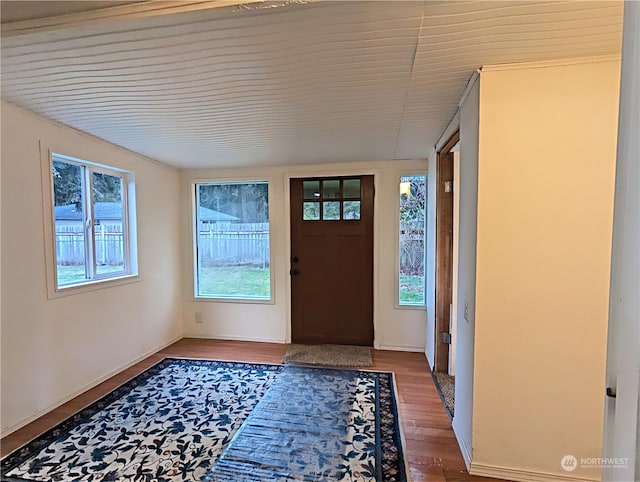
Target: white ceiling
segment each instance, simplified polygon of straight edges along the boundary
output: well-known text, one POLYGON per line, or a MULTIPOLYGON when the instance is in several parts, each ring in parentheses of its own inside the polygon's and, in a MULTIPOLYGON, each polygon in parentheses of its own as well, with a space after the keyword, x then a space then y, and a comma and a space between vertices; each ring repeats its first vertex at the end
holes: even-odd
POLYGON ((473 70, 485 65, 608 55, 620 53, 623 4, 619 1, 456 1, 357 1, 285 2, 249 5, 243 8, 205 8, 179 13, 122 16, 107 22, 69 22, 55 28, 2 31, 2 97, 10 102, 165 163, 185 168, 291 164, 365 160, 425 158, 456 111, 458 101, 473 70))

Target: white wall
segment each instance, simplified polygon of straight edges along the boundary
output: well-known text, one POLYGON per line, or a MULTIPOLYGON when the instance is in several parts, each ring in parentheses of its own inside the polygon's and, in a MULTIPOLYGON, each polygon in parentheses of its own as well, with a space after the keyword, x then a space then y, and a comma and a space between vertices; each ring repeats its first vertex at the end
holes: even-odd
POLYGON ((362 174, 375 174, 376 188, 374 227, 374 310, 375 346, 381 348, 416 351, 425 351, 425 310, 396 307, 396 265, 397 214, 399 203, 398 184, 400 175, 410 173, 426 173, 426 160, 413 161, 386 161, 321 165, 184 171, 182 175, 182 210, 186 213, 192 211, 193 181, 238 180, 268 180, 270 184, 270 209, 272 270, 275 280, 272 304, 197 300, 193 298, 193 281, 192 220, 186 215, 180 227, 183 234, 183 257, 185 284, 184 328, 185 336, 277 342, 290 342, 289 215, 288 181, 290 177, 299 177, 362 174), (202 313, 203 324, 195 324, 195 312, 202 313))
POLYGON ((453 186, 453 245, 452 255, 453 257, 452 264, 452 307, 450 321, 451 344, 449 348, 449 374, 455 377, 456 359, 457 322, 458 316, 458 280, 459 258, 459 229, 460 225, 459 220, 460 198, 460 152, 458 146, 456 151, 454 151, 454 160, 453 165, 454 169, 453 186))
POLYGON ((436 211, 436 200, 437 152, 434 148, 429 157, 427 179, 426 235, 425 246, 425 279, 426 289, 425 296, 427 308, 425 315, 425 354, 430 368, 433 368, 435 361, 435 293, 436 271, 435 245, 436 211))
POLYGON ((33 419, 106 377, 182 336, 180 245, 179 220, 181 216, 178 170, 163 166, 105 142, 45 119, 2 101, 2 274, 1 339, 2 385, 2 429, 5 433, 33 419), (62 153, 135 172, 138 222, 139 280, 135 282, 47 300, 44 247, 43 206, 39 141, 46 145, 55 145, 62 153))
POLYGON ((467 96, 461 104, 460 117, 460 167, 459 176, 458 237, 457 309, 456 330, 455 414, 452 425, 468 467, 472 457, 472 420, 474 400, 473 388, 474 380, 475 306, 476 276, 477 206, 478 185, 479 87, 478 77, 474 77, 467 96))
POLYGON ((620 482, 640 479, 640 297, 640 138, 638 134, 640 130, 640 3, 628 1, 625 5, 619 124, 613 235, 606 386, 616 389, 617 395, 615 399, 605 397, 605 422, 604 457, 627 459, 627 463, 620 467, 613 466, 603 469, 603 480, 620 482))
MULTIPOLYGON (((482 70, 480 88, 478 211, 473 410, 473 473, 522 480, 572 477, 599 480, 600 468, 580 467, 569 474, 561 469, 560 460, 569 453, 577 458, 599 457, 602 452, 603 420, 603 395, 608 308, 609 278, 620 63, 616 61, 587 62, 583 61, 564 64, 500 66, 482 70)), ((464 350, 458 348, 458 367, 464 350)))

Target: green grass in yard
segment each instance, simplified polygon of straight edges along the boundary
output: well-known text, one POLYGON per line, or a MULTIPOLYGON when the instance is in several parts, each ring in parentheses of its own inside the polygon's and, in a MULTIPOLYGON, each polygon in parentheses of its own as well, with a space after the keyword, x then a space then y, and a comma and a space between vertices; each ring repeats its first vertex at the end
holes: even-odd
POLYGON ((270 269, 247 266, 200 268, 199 296, 224 297, 245 298, 270 299, 270 269))
MULTIPOLYGON (((76 283, 80 283, 84 281, 87 281, 85 273, 85 268, 83 265, 77 266, 67 266, 57 265, 57 272, 58 286, 63 286, 76 283)), ((98 274, 103 274, 113 272, 122 271, 122 266, 98 266, 98 274)))
MULTIPOLYGON (((200 273, 200 296, 245 298, 270 299, 270 268, 259 268, 246 266, 238 267, 223 267, 201 268, 200 273)), ((424 281, 422 276, 400 276, 400 304, 424 305, 424 281)), ((62 286, 85 281, 84 266, 58 266, 58 284, 62 286)), ((121 268, 117 266, 104 266, 99 268, 100 273, 119 271, 121 268)))
POLYGON ((421 276, 401 276, 400 281, 399 298, 400 304, 417 305, 424 305, 425 300, 424 295, 424 278, 421 276))
POLYGON ((58 265, 57 268, 57 277, 59 286, 71 284, 84 281, 86 280, 85 271, 85 266, 62 266, 58 265))

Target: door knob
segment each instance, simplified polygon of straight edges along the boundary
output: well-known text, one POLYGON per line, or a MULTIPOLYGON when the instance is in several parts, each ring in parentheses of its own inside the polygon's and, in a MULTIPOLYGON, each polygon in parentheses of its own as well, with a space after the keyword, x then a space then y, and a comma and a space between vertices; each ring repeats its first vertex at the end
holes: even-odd
POLYGON ((290 270, 290 275, 295 276, 299 275, 300 274, 299 270, 295 269, 291 269, 293 270, 290 270))

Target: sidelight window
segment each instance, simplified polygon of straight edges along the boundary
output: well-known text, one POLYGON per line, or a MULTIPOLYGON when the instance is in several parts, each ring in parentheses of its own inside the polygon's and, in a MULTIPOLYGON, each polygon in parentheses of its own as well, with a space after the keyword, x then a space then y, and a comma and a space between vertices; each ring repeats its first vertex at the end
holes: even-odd
POLYGON ((425 306, 425 219, 426 197, 426 179, 424 175, 410 175, 400 177, 399 236, 399 270, 398 289, 399 305, 404 306, 425 306))

